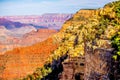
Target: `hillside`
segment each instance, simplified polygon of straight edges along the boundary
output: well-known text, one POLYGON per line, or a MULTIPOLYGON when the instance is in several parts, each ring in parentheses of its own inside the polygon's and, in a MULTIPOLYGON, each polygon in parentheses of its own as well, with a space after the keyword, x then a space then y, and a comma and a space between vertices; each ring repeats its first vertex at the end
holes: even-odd
MULTIPOLYGON (((9 50, 12 50, 13 48, 20 47, 30 46, 36 43, 41 42, 45 40, 54 34, 58 33, 57 32, 56 30, 44 29, 39 29, 35 31, 34 30, 29 32, 30 33, 26 33, 21 37, 15 37, 7 35, 6 33, 9 33, 7 32, 12 33, 10 31, 5 28, 4 29, 1 27, 3 29, 0 29, 0 34, 1 32, 0 37, 0 44, 1 42, 0 47, 0 54, 5 54, 3 53, 9 50)), ((18 32, 19 31, 15 32, 18 33, 18 32)), ((19 30, 22 31, 24 30, 19 30)), ((12 32, 14 32, 13 30, 12 32)))
POLYGON ((120 30, 120 1, 116 1, 105 5, 104 7, 96 10, 81 10, 76 13, 71 19, 65 22, 60 32, 56 35, 55 36, 58 40, 60 42, 59 46, 52 54, 48 59, 44 67, 38 68, 37 68, 35 72, 31 75, 26 76, 23 80, 49 80, 119 80, 120 78, 120 30))
POLYGON ((57 48, 58 44, 53 42, 54 41, 53 38, 50 38, 44 41, 45 42, 40 42, 28 47, 16 48, 11 51, 6 52, 4 55, 0 55, 0 80, 12 80, 23 77, 28 74, 32 74, 35 69, 40 66, 44 66, 42 65, 45 64, 47 58, 50 56, 51 52, 57 48))
POLYGON ((32 31, 28 33, 24 34, 19 43, 19 44, 27 46, 31 46, 29 45, 33 44, 44 41, 45 40, 58 32, 58 31, 50 29, 39 29, 36 31, 32 31))

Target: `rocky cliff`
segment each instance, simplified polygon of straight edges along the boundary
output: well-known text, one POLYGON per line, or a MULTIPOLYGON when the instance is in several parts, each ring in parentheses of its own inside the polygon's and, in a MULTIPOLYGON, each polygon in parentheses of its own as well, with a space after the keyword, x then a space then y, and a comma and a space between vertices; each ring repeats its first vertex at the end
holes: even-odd
MULTIPOLYGON (((113 2, 106 5, 102 8, 95 10, 82 10, 77 12, 72 18, 65 22, 62 28, 59 33, 58 33, 52 37, 54 39, 53 43, 59 43, 58 47, 45 59, 44 66, 38 68, 31 74, 23 78, 20 79, 25 80, 119 80, 120 78, 120 51, 120 5, 120 1, 115 1, 117 2, 113 2)), ((32 52, 32 50, 24 49, 26 50, 25 52, 29 51, 32 52)), ((5 69, 8 71, 9 67, 5 69)), ((4 67, 0 68, 4 70, 4 67)), ((42 59, 44 58, 40 58, 40 60, 42 59)), ((36 48, 39 49, 41 48, 36 48)))
POLYGON ((24 77, 29 74, 32 74, 34 70, 35 72, 36 68, 41 67, 45 64, 46 60, 50 55, 52 51, 56 49, 58 45, 58 43, 55 43, 53 38, 50 38, 42 42, 37 43, 31 46, 23 47, 16 48, 10 51, 7 51, 5 54, 1 55, 0 56, 0 80, 14 80, 24 77))
POLYGON ((39 68, 31 75, 29 75, 23 79, 26 80, 30 80, 28 79, 34 80, 38 79, 43 80, 89 80, 119 80, 120 78, 120 72, 119 49, 120 43, 119 39, 120 23, 120 1, 115 1, 117 2, 113 2, 106 5, 102 8, 95 10, 82 10, 77 12, 71 19, 64 23, 64 24, 61 31, 55 36, 53 37, 56 37, 57 41, 60 41, 59 46, 52 54, 48 59, 44 67, 40 68, 39 68), (68 57, 62 59, 66 54, 67 56, 68 57), (60 69, 62 71, 57 71, 60 69))

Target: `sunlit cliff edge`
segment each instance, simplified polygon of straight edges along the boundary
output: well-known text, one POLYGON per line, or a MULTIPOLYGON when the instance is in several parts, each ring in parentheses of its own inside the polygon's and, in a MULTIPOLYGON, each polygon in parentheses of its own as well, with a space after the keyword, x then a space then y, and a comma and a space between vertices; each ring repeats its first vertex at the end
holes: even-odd
MULTIPOLYGON (((20 79, 27 80, 119 80, 120 78, 120 51, 120 1, 115 1, 117 2, 113 2, 106 5, 102 8, 95 10, 81 10, 76 13, 73 17, 64 23, 62 28, 58 34, 52 36, 53 40, 53 43, 57 43, 58 44, 57 49, 55 49, 47 56, 49 57, 43 58, 47 61, 44 62, 44 66, 39 66, 32 74, 20 79), (69 71, 71 72, 66 72, 69 71)), ((30 53, 33 50, 28 49, 30 53)), ((40 57, 39 60, 44 59, 40 57)), ((44 50, 46 47, 45 45, 44 50)), ((39 47, 38 50, 40 49, 39 47)), ((2 75, 1 78, 3 77, 2 75)))

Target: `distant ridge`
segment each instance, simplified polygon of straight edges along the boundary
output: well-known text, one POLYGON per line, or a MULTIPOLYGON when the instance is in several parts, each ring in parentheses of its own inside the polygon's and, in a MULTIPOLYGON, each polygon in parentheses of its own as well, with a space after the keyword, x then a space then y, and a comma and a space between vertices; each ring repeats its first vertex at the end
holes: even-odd
POLYGON ((37 28, 41 26, 49 29, 54 29, 59 30, 62 26, 62 25, 66 20, 70 19, 73 15, 74 14, 69 14, 55 13, 45 13, 47 14, 39 15, 31 15, 23 16, 25 15, 17 16, 0 16, 0 18, 4 18, 11 21, 16 22, 20 22, 21 23, 35 25, 36 29, 37 28))

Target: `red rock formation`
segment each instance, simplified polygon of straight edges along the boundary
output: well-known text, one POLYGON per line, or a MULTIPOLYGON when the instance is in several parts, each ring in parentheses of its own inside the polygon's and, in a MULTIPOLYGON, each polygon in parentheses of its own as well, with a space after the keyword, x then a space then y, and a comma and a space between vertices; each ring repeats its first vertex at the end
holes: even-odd
POLYGON ((36 44, 28 47, 18 48, 15 49, 11 51, 6 52, 5 54, 0 56, 0 79, 5 80, 12 80, 18 78, 24 77, 29 74, 32 74, 35 69, 39 67, 43 66, 43 65, 47 59, 47 57, 49 57, 52 51, 56 49, 57 47, 57 42, 56 44, 54 43, 52 38, 47 39, 46 41, 39 43, 36 44))
MULTIPOLYGON (((55 30, 43 29, 39 29, 41 30, 33 31, 32 31, 29 33, 24 34, 23 37, 19 38, 17 38, 9 36, 4 36, 4 38, 6 39, 2 40, 3 37, 0 38, 0 43, 1 41, 0 48, 1 46, 0 50, 0 54, 2 54, 6 51, 8 50, 12 50, 13 48, 25 46, 30 46, 31 45, 45 40, 52 35, 58 32, 55 30)), ((0 32, 1 33, 4 31, 0 32)))
POLYGON ((31 31, 31 32, 24 35, 20 41, 19 44, 25 45, 29 45, 39 42, 46 40, 47 38, 56 33, 58 32, 56 30, 44 29, 40 29, 36 31, 31 31))

